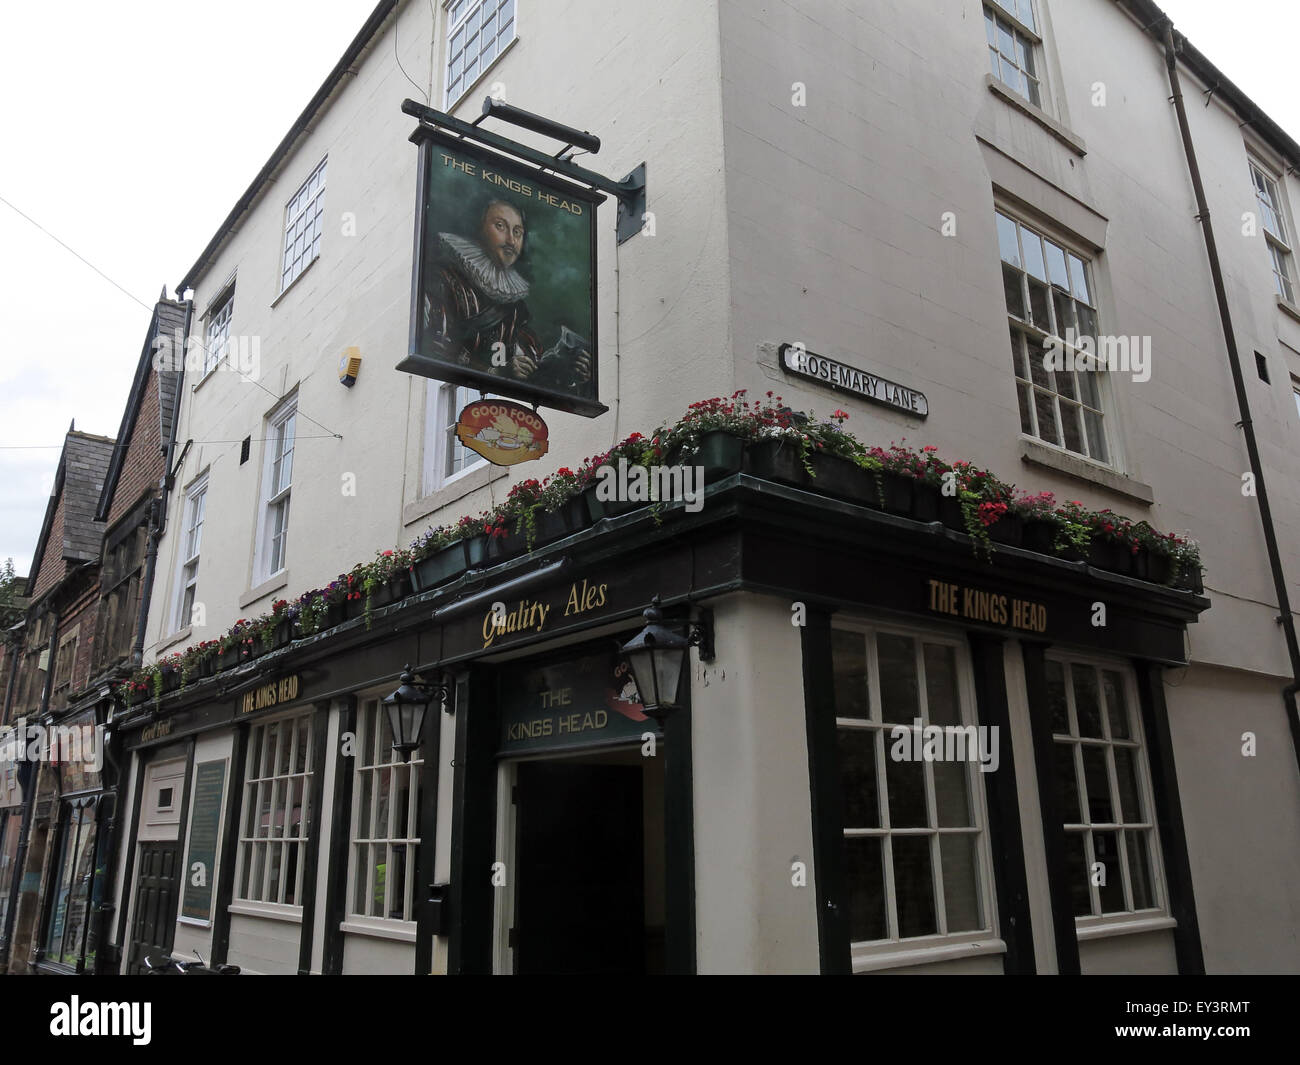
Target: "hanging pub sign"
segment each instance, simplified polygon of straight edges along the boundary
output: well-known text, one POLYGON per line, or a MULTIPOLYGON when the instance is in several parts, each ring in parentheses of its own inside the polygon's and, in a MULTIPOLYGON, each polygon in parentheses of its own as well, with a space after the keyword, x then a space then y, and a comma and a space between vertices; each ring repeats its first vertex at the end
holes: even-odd
POLYGON ((594 418, 608 409, 598 401, 595 210, 605 196, 422 126, 412 137, 420 146, 409 354, 396 369, 594 418))
POLYGON ((801 344, 781 344, 779 351, 781 366, 786 372, 809 379, 826 386, 922 418, 928 416, 928 399, 923 393, 829 358, 807 351, 801 344))
POLYGON ((462 444, 496 465, 506 466, 542 457, 548 450, 548 426, 540 416, 519 404, 494 398, 468 404, 460 413, 455 433, 462 444))

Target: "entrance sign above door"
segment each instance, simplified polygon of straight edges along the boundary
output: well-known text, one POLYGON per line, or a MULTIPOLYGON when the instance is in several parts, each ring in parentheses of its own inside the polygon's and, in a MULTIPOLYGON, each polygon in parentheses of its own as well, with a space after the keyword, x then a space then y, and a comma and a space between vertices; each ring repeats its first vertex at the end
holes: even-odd
POLYGON ((928 417, 928 401, 924 393, 893 382, 879 376, 811 352, 797 344, 782 344, 779 350, 781 365, 786 372, 809 379, 838 391, 846 392, 876 403, 922 418, 928 417))
POLYGON ((462 444, 496 465, 507 466, 542 457, 548 450, 548 426, 541 417, 520 404, 495 399, 475 402, 467 405, 459 414, 456 435, 462 444))
POLYGON ((501 709, 502 732, 499 753, 503 755, 574 749, 640 741, 645 733, 657 733, 657 725, 645 715, 630 671, 615 653, 586 655, 552 664, 502 672, 501 709))

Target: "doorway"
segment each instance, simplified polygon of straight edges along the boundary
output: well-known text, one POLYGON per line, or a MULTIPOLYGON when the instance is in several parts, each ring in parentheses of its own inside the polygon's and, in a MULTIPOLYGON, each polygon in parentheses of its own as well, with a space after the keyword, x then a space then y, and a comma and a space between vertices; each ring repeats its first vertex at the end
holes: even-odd
POLYGON ((175 933, 179 883, 180 842, 154 842, 140 844, 139 867, 133 911, 134 916, 129 957, 126 970, 127 974, 142 974, 146 972, 145 958, 154 954, 171 955, 175 933))
POLYGON ((654 974, 664 971, 664 839, 662 758, 643 757, 637 747, 626 750, 501 764, 512 799, 506 808, 515 825, 504 833, 507 850, 513 849, 514 891, 506 894, 510 905, 503 970, 521 974, 573 975, 654 974))

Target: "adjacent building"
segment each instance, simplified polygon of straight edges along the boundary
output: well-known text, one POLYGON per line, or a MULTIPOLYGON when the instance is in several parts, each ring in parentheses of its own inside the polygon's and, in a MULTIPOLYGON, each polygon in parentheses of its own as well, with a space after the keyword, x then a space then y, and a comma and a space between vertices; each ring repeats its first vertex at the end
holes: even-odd
MULTIPOLYGON (((184 376, 160 421, 165 477, 97 517, 121 534, 158 498, 142 581, 144 662, 184 661, 155 692, 114 695, 111 733, 122 752, 113 841, 93 881, 114 904, 98 948, 126 973, 169 950, 266 973, 753 972, 1186 973, 1296 970, 1300 820, 1293 620, 1278 607, 1298 591, 1293 456, 1300 427, 1300 320, 1292 246, 1300 148, 1144 0, 964 0, 956 4, 701 1, 617 6, 583 0, 383 0, 178 286, 188 305, 184 376), (542 407, 549 451, 535 464, 486 463, 455 430, 479 391, 394 369, 410 350, 419 156, 411 138, 455 154, 477 135, 402 105, 405 97, 470 123, 487 95, 601 137, 600 150, 575 161, 616 180, 645 166, 646 203, 637 235, 620 240, 613 199, 595 206, 596 417, 542 407), (1199 591, 1008 546, 986 560, 943 523, 835 498, 746 466, 712 478, 698 512, 678 505, 592 512, 530 551, 487 546, 443 583, 365 589, 325 616, 294 626, 281 608, 437 526, 489 510, 515 488, 674 422, 694 402, 741 391, 826 417, 841 408, 863 441, 932 446, 1019 484, 1196 538, 1207 568, 1199 591), (671 622, 696 629, 680 708, 657 724, 628 683, 623 653, 655 596, 671 622), (897 756, 892 737, 926 725, 981 730, 998 745, 983 762, 897 756), (410 760, 395 750, 382 705, 408 668, 436 692, 410 760), (1110 373, 1043 363, 1045 341, 1126 338, 1110 373)), ((547 229, 516 204, 516 255, 539 303, 547 229)), ((59 649, 38 608, 53 585, 35 569, 24 646, 59 649)), ((569 147, 490 117, 477 124, 556 160, 569 147)), ((127 572, 98 562, 100 604, 127 572)), ((131 453, 107 480, 127 483, 131 453)))

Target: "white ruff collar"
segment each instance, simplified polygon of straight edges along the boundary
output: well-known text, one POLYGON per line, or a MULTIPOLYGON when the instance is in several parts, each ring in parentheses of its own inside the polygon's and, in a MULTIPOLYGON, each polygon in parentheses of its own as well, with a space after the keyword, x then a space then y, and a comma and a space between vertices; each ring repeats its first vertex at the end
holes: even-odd
POLYGON ((498 303, 513 303, 525 298, 529 291, 529 283, 513 267, 503 267, 489 256, 479 243, 451 233, 439 233, 441 245, 472 281, 488 298, 498 303))

